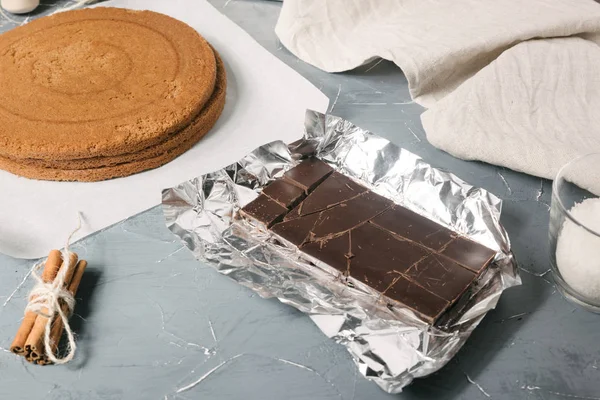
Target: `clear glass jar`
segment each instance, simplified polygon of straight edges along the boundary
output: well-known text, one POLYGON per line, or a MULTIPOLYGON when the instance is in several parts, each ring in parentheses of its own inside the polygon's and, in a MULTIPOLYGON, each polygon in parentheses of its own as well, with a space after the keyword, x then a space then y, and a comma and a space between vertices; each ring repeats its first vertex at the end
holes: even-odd
POLYGON ((591 311, 600 313, 600 153, 583 156, 574 160, 563 167, 559 172, 553 184, 549 234, 551 267, 554 279, 558 289, 567 299, 582 306, 591 311))

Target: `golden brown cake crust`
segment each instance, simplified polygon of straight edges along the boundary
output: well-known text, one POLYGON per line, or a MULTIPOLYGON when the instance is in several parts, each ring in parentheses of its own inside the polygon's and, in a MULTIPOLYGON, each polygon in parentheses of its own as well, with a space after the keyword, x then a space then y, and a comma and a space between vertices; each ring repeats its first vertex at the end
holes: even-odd
POLYGON ((24 164, 22 162, 0 157, 0 168, 20 176, 35 179, 63 181, 78 181, 87 182, 98 181, 127 176, 147 170, 159 167, 171 161, 191 148, 211 129, 218 119, 224 107, 226 99, 226 88, 227 82, 225 69, 222 61, 215 51, 217 63, 217 80, 214 91, 207 104, 192 122, 192 123, 166 141, 155 148, 151 147, 139 153, 118 157, 119 160, 127 160, 127 162, 115 163, 111 160, 103 166, 96 168, 68 169, 56 169, 24 164), (161 149, 160 153, 156 154, 156 148, 161 149))
POLYGON ((0 121, 0 156, 16 159, 32 158, 49 161, 112 156, 139 151, 165 141, 167 137, 189 125, 205 105, 214 91, 216 76, 216 61, 211 47, 195 30, 184 23, 159 13, 111 8, 95 8, 60 13, 39 19, 0 35, 0 121))
MULTIPOLYGON (((136 152, 126 152, 120 155, 114 156, 84 158, 69 160, 16 159, 11 157, 3 157, 17 162, 23 165, 55 169, 73 170, 106 167, 110 166, 153 158, 171 151, 183 143, 196 136, 197 125, 204 123, 203 119, 197 117, 194 123, 185 127, 180 131, 173 133, 167 137, 161 142, 136 152)), ((209 108, 214 107, 214 103, 220 101, 221 92, 224 92, 226 87, 226 73, 224 65, 216 50, 215 55, 217 67, 217 80, 213 94, 211 98, 207 103, 205 107, 209 108)))

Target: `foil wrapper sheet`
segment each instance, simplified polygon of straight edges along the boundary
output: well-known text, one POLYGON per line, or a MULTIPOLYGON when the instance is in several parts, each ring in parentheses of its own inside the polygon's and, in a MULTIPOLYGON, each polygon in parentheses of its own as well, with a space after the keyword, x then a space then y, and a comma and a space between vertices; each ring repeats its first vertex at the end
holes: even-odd
POLYGON ((252 289, 264 298, 275 297, 309 315, 324 333, 347 348, 362 374, 390 393, 398 393, 416 377, 422 377, 437 371, 455 355, 488 311, 495 307, 502 291, 521 283, 508 236, 500 224, 501 200, 492 194, 468 184, 450 173, 434 168, 417 156, 389 142, 338 117, 307 111, 304 138, 290 145, 277 141, 260 147, 236 163, 163 191, 163 208, 167 225, 192 251, 199 260, 209 263, 221 273, 252 289), (388 308, 378 292, 364 285, 349 288, 324 267, 310 264, 296 247, 283 245, 271 233, 260 230, 239 217, 238 210, 258 196, 263 187, 297 164, 301 156, 314 155, 333 166, 337 170, 358 180, 379 194, 497 251, 494 263, 478 279, 471 290, 432 327, 403 307, 388 308))

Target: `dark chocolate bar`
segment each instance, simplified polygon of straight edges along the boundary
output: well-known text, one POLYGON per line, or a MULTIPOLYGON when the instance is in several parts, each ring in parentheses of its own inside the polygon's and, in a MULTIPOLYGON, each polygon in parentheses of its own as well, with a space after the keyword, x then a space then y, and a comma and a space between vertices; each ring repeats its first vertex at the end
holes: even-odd
POLYGON ((284 177, 285 179, 308 193, 324 180, 327 176, 333 172, 332 167, 317 158, 310 158, 303 161, 291 169, 284 173, 284 177))
POLYGON ((440 253, 449 258, 477 273, 480 272, 495 259, 496 252, 482 245, 464 237, 457 237, 456 239, 451 241, 441 249, 440 253))
POLYGON ((270 184, 257 199, 242 209, 244 213, 268 227, 285 242, 295 245, 307 255, 307 259, 317 264, 322 263, 337 271, 351 283, 367 285, 386 297, 391 307, 402 305, 432 324, 450 307, 456 303, 484 269, 494 260, 495 252, 454 232, 371 191, 338 172, 333 172, 329 165, 311 157, 285 173, 283 178, 270 184))
POLYGON ((288 211, 288 209, 261 193, 256 199, 245 206, 240 212, 267 228, 270 228, 274 223, 279 222, 288 211))
POLYGON ((367 192, 361 195, 354 197, 331 208, 325 210, 320 213, 320 218, 315 226, 312 230, 313 238, 316 239, 322 238, 355 228, 367 222, 372 218, 384 211, 393 204, 392 201, 368 190, 367 192))
MULTIPOLYGON (((351 231, 351 252, 353 255, 351 262, 352 276, 366 283, 363 277, 368 277, 372 284, 376 278, 381 280, 383 275, 389 274, 390 272, 399 273, 404 273, 417 263, 427 257, 430 253, 425 249, 411 242, 398 240, 393 236, 369 223, 367 223, 351 231)), ((381 291, 381 287, 372 287, 375 289, 381 291)))
POLYGON ((297 246, 301 246, 308 238, 320 215, 318 213, 305 216, 285 221, 276 224, 272 226, 271 230, 288 241, 297 246))
POLYGON ((474 273, 456 263, 450 259, 436 254, 431 254, 420 262, 415 264, 403 274, 407 277, 424 288, 449 301, 454 302, 460 297, 473 281, 476 278, 474 273))
POLYGON ((390 208, 373 219, 372 222, 382 228, 401 237, 408 238, 424 246, 433 250, 438 250, 458 235, 448 229, 401 206, 396 205, 390 208))
POLYGON ((348 232, 336 237, 324 240, 307 243, 300 247, 302 251, 334 268, 339 271, 345 274, 348 272, 348 263, 351 255, 350 252, 350 241, 349 237, 350 233, 348 232))
POLYGON ((384 294, 388 297, 401 303, 420 314, 426 320, 430 323, 434 323, 437 319, 448 307, 450 303, 433 293, 425 289, 414 282, 407 279, 403 276, 399 276, 399 278, 384 294))
POLYGON ((296 186, 283 180, 279 179, 274 181, 264 188, 262 193, 286 208, 289 208, 294 206, 301 200, 304 195, 304 191, 296 186))
POLYGON ((304 201, 303 201, 285 217, 286 220, 295 218, 322 211, 354 198, 368 191, 366 187, 358 184, 344 175, 337 172, 334 172, 328 177, 310 193, 304 201))
MULTIPOLYGON (((351 231, 351 256, 349 270, 352 277, 371 287, 392 299, 400 302, 417 312, 431 323, 445 310, 449 303, 443 295, 422 285, 418 279, 411 279, 410 272, 420 270, 420 266, 429 264, 428 260, 434 255, 427 249, 407 240, 400 240, 389 233, 368 222, 351 231), (412 294, 407 298, 407 292, 412 294)), ((440 285, 448 284, 449 288, 444 288, 444 292, 456 292, 456 297, 465 290, 465 285, 455 289, 452 282, 440 280, 440 285)), ((474 275, 465 269, 465 273, 470 274, 472 282, 474 275)), ((426 283, 430 281, 420 279, 426 283)))
POLYGON ((371 220, 376 225, 398 236, 412 240, 424 246, 440 253, 469 269, 478 273, 494 259, 496 252, 478 243, 472 241, 446 228, 403 207, 396 205, 371 220))

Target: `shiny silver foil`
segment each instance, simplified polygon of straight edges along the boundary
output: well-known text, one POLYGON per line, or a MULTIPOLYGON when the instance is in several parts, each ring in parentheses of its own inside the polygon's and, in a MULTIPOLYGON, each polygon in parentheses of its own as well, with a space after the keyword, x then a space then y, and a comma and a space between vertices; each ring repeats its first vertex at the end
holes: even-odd
POLYGON ((432 167, 417 156, 389 142, 338 117, 307 111, 304 138, 289 146, 282 142, 274 142, 260 147, 236 163, 218 171, 198 177, 163 192, 163 206, 167 225, 194 253, 199 260, 209 263, 221 273, 252 289, 264 298, 273 297, 308 314, 327 336, 346 346, 362 374, 390 393, 398 393, 415 378, 425 376, 438 370, 453 357, 488 311, 494 308, 503 290, 521 283, 507 234, 500 224, 501 201, 494 195, 468 184, 452 174, 432 167), (412 210, 453 229, 497 251, 495 262, 478 280, 469 294, 465 296, 432 327, 401 306, 388 308, 377 291, 357 282, 355 288, 348 287, 332 274, 326 265, 313 266, 296 247, 283 244, 271 233, 259 229, 239 217, 238 210, 256 197, 263 187, 292 167, 306 154, 313 154, 339 171, 356 179, 376 192, 412 210))

